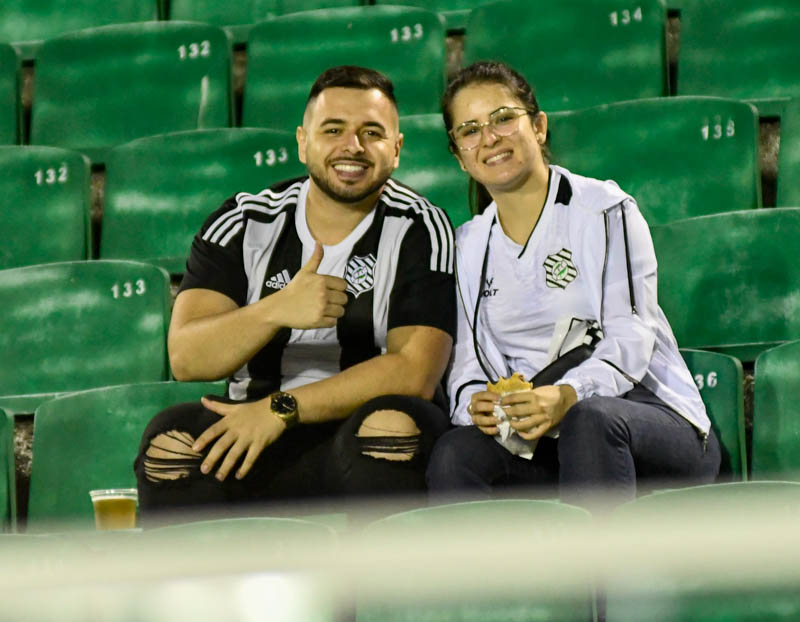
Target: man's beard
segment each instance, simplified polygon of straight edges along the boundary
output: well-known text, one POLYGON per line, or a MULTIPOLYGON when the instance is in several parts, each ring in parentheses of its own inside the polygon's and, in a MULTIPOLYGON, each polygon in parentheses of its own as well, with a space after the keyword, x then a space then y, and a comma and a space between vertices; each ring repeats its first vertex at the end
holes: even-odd
POLYGON ((386 176, 378 179, 365 190, 359 191, 354 188, 352 190, 346 186, 341 190, 334 189, 320 172, 318 167, 307 164, 307 168, 309 175, 316 185, 329 197, 339 202, 350 204, 360 202, 374 193, 382 187, 390 176, 390 172, 387 172, 386 176))

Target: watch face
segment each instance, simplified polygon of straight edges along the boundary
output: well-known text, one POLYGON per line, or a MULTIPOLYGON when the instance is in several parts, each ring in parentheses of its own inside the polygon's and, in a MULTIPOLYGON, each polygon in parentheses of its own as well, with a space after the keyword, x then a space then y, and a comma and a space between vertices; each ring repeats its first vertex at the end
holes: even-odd
POLYGON ((274 394, 271 401, 271 409, 277 413, 288 414, 296 411, 297 406, 295 398, 290 394, 282 392, 274 394))

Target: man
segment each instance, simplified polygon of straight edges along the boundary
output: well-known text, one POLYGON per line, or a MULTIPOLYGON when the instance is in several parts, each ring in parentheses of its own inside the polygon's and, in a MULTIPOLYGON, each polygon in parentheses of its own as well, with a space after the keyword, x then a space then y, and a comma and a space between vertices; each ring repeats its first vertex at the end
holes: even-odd
POLYGON ((373 70, 343 65, 323 72, 311 89, 301 127, 296 128, 299 156, 310 176, 281 183, 256 195, 238 193, 208 218, 195 240, 172 315, 168 343, 172 372, 179 381, 228 378, 228 397, 175 406, 160 413, 146 429, 135 465, 142 511, 280 498, 422 489, 426 459, 434 440, 447 427, 447 415, 431 402, 450 356, 455 315, 452 227, 443 212, 389 177, 398 165, 402 139, 391 81, 373 70))

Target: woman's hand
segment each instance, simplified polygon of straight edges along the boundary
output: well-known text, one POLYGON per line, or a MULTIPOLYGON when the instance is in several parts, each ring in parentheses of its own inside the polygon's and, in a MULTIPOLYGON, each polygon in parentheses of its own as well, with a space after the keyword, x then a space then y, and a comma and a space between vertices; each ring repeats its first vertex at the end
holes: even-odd
POLYGON ((215 439, 217 439, 201 465, 201 472, 208 474, 224 454, 225 457, 217 471, 216 478, 222 482, 245 452, 245 457, 236 473, 236 480, 245 477, 262 451, 279 437, 285 429, 285 423, 270 411, 270 398, 253 402, 231 404, 212 400, 203 397, 201 401, 204 407, 223 417, 203 432, 191 448, 199 452, 215 439))
POLYGON ((522 438, 528 440, 538 439, 561 422, 569 408, 577 402, 577 396, 573 388, 568 385, 548 385, 530 390, 508 394, 501 398, 500 404, 510 421, 510 426, 517 431, 522 438))
POLYGON ((472 395, 470 403, 467 408, 467 412, 472 418, 474 424, 485 434, 492 436, 499 434, 497 426, 499 421, 494 415, 494 407, 500 400, 500 396, 496 393, 488 391, 482 391, 472 395))

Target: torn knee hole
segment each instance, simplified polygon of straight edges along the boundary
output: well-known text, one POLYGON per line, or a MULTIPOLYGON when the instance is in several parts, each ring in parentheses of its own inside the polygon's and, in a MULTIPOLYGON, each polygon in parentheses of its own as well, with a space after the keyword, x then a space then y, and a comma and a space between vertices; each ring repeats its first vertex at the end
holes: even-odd
POLYGON ((360 449, 362 454, 375 458, 393 461, 407 461, 412 459, 419 448, 420 432, 413 419, 406 413, 394 410, 380 410, 372 413, 365 418, 356 434, 360 449))
POLYGON ((195 439, 187 433, 176 430, 172 430, 152 438, 145 453, 144 470, 146 478, 152 482, 171 481, 188 477, 193 470, 198 470, 202 457, 200 453, 193 450, 192 446, 195 439))

